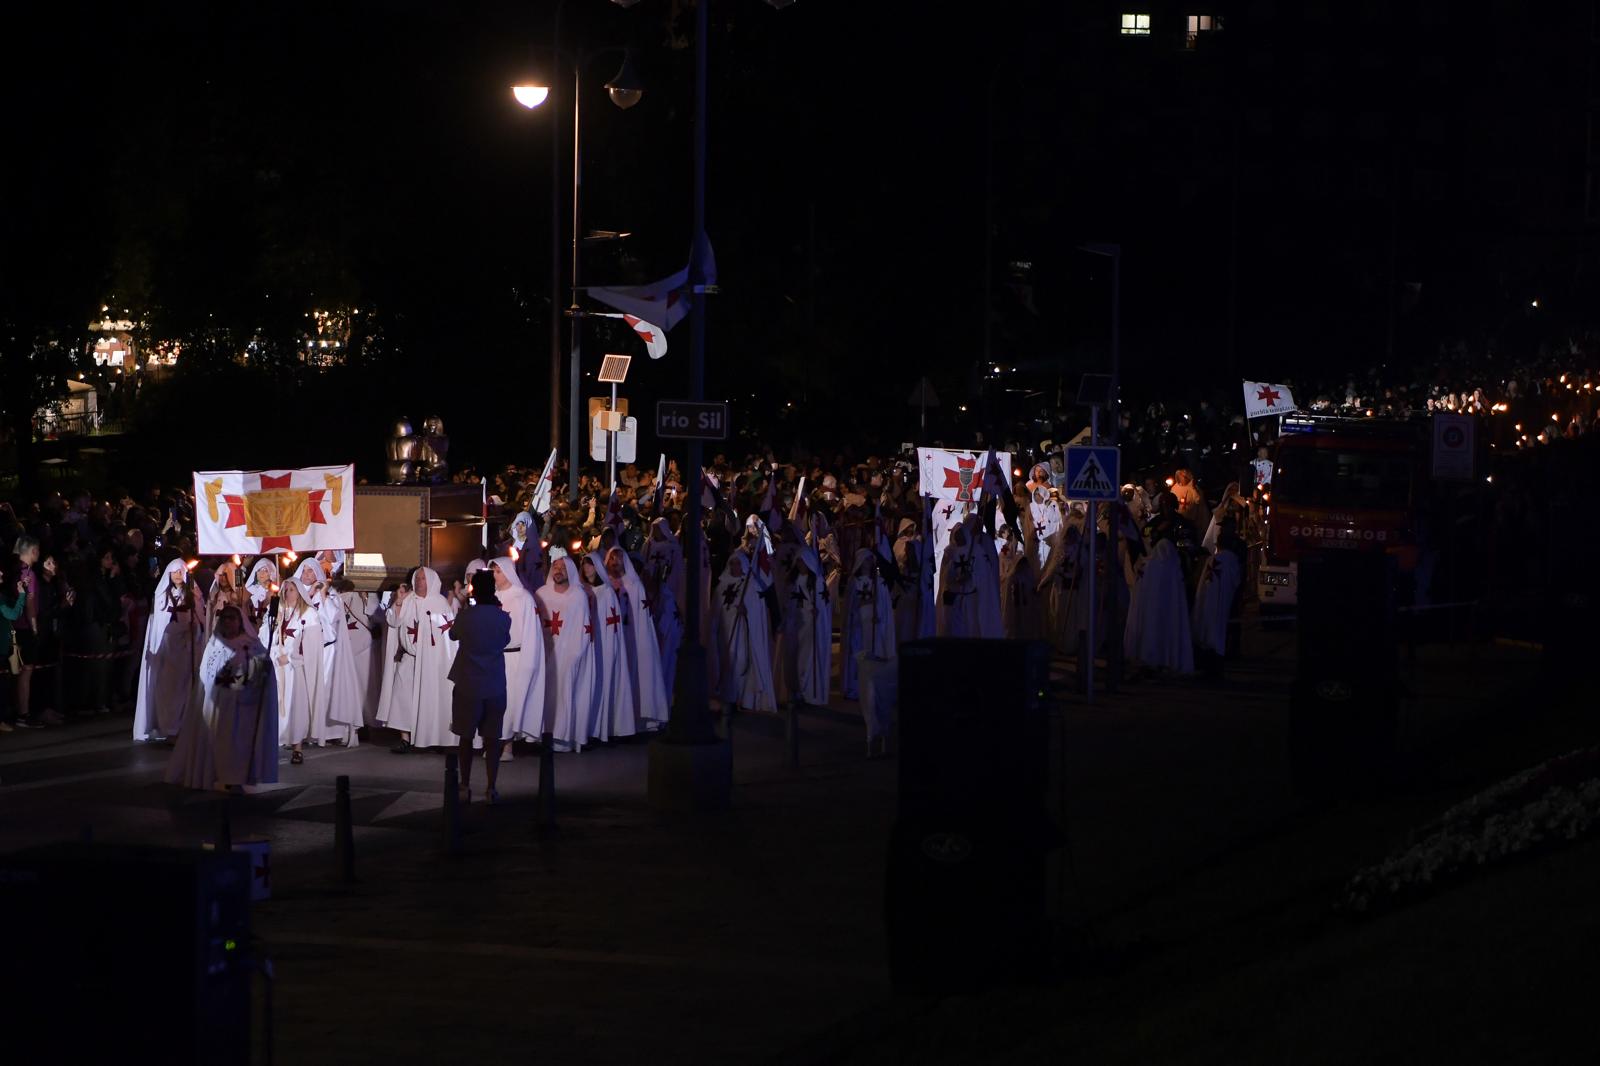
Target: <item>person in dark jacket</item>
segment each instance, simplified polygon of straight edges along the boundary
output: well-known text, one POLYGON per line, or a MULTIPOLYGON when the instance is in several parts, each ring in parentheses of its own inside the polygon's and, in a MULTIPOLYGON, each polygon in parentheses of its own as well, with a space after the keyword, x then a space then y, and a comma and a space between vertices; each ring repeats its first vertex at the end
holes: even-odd
POLYGON ((14 561, 0 556, 0 732, 12 732, 17 718, 15 677, 12 668, 12 655, 14 640, 14 623, 25 613, 26 589, 20 577, 20 570, 14 561))
POLYGON ((66 634, 68 651, 72 653, 80 686, 75 704, 87 714, 104 714, 110 711, 111 656, 116 629, 121 625, 124 586, 120 565, 110 547, 106 546, 97 558, 85 559, 75 582, 78 591, 66 634))
POLYGON ((497 600, 492 568, 473 574, 471 602, 458 612, 448 635, 460 645, 448 675, 453 684, 452 707, 452 730, 458 735, 461 784, 465 799, 469 802, 474 735, 483 739, 489 802, 498 802, 497 782, 498 768, 503 748, 501 737, 507 694, 504 653, 510 642, 510 619, 497 600))

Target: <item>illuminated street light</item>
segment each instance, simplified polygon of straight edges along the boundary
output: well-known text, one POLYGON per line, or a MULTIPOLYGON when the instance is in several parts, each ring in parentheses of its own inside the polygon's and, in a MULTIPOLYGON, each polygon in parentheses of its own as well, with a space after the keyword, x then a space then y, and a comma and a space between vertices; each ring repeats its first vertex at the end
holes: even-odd
POLYGON ((517 103, 530 110, 542 105, 548 98, 550 90, 547 85, 517 85, 512 88, 512 94, 517 103))

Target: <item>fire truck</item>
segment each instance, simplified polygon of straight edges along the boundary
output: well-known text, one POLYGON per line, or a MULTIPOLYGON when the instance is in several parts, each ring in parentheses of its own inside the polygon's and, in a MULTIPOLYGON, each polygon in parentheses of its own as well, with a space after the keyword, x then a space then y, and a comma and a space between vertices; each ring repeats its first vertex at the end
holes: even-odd
POLYGON ((1419 552, 1416 518, 1420 494, 1427 491, 1428 425, 1424 422, 1308 415, 1284 416, 1274 458, 1272 482, 1261 490, 1264 535, 1258 547, 1257 591, 1264 610, 1295 606, 1298 595, 1298 561, 1308 553, 1329 551, 1382 552, 1393 555, 1402 574, 1415 570, 1419 552))

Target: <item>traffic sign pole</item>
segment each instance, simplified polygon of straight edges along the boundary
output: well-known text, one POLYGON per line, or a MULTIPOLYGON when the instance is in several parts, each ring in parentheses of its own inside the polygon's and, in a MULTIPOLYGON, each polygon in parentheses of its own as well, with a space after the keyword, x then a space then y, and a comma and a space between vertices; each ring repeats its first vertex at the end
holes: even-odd
POLYGON ((1087 557, 1088 579, 1077 583, 1089 600, 1086 638, 1088 645, 1080 659, 1080 670, 1085 680, 1088 700, 1093 703, 1094 667, 1094 651, 1097 645, 1096 637, 1100 622, 1097 599, 1098 539, 1099 505, 1103 502, 1113 502, 1119 499, 1120 451, 1116 446, 1099 446, 1100 416, 1105 400, 1098 400, 1086 404, 1091 410, 1090 444, 1068 446, 1066 454, 1067 496, 1069 500, 1087 502, 1086 535, 1089 539, 1087 557))

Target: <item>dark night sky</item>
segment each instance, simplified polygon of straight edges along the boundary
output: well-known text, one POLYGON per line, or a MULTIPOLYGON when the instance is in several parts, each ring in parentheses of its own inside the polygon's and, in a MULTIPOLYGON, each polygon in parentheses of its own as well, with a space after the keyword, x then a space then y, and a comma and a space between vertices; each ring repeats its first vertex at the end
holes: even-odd
MULTIPOLYGON (((802 1, 778 12, 755 0, 721 0, 714 7, 709 228, 724 290, 711 314, 711 387, 765 411, 792 399, 808 424, 859 427, 880 411, 888 439, 902 439, 906 393, 923 370, 953 399, 972 392, 981 345, 986 84, 996 70, 996 358, 1044 366, 1039 382, 1071 377, 1105 359, 1107 290, 1104 265, 1071 249, 1084 240, 1121 240, 1125 246, 1124 356, 1141 374, 1185 383, 1375 359, 1385 350, 1390 282, 1423 281, 1430 301, 1396 322, 1397 346, 1432 344, 1429 323, 1463 306, 1515 305, 1551 258, 1580 287, 1591 241, 1508 245, 1506 234, 1568 232, 1574 189, 1581 214, 1582 112, 1568 91, 1583 50, 1542 56, 1566 31, 1519 25, 1508 8, 1491 39, 1469 38, 1420 1, 1350 14, 1254 2, 1198 53, 1183 54, 1180 35, 1130 43, 1116 34, 1116 5, 995 4, 956 19, 925 4, 802 1), (1024 312, 1004 282, 1007 259, 1031 261, 1037 315, 1024 312), (1496 150, 1530 125, 1509 164, 1496 150), (1483 192, 1521 190, 1492 205, 1483 192)), ((401 350, 388 373, 327 384, 368 396, 351 421, 371 435, 399 410, 436 404, 465 451, 523 460, 543 447, 551 113, 518 109, 505 89, 547 43, 551 4, 291 3, 99 11, 62 4, 33 11, 3 45, 13 141, 26 165, 7 168, 8 236, 8 300, 61 317, 114 292, 177 332, 209 313, 248 330, 333 302, 380 307, 401 350), (512 447, 512 396, 527 403, 529 448, 512 447)), ((586 68, 584 225, 637 235, 586 259, 587 280, 644 281, 682 266, 689 241, 691 9, 673 0, 647 0, 628 11, 602 0, 568 0, 568 42, 633 45, 649 89, 636 109, 616 111, 599 88, 618 60, 599 58, 586 68)), ((678 327, 668 359, 635 371, 636 403, 681 391, 689 329, 678 327)), ((1153 3, 1159 27, 1178 26, 1178 8, 1153 3)), ((591 353, 631 343, 618 334, 590 343, 591 353)))

